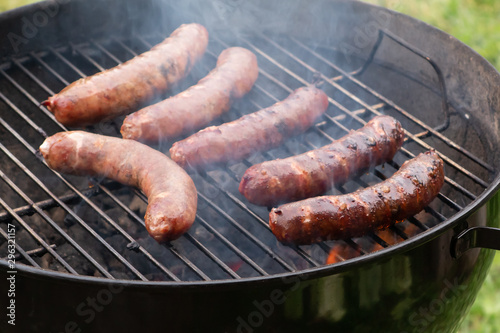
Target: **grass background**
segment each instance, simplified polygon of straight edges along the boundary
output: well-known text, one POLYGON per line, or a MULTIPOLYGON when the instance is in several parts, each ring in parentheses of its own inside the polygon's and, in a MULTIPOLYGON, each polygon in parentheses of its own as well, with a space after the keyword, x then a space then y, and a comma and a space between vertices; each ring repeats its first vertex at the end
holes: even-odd
MULTIPOLYGON (((474 49, 500 70, 500 0, 428 0, 422 1, 400 0, 365 0, 389 8, 417 18, 439 28, 456 37, 474 49)), ((469 314, 460 328, 459 333, 491 333, 500 332, 500 256, 497 255, 487 278, 469 314)), ((0 0, 0 12, 26 4, 36 2, 36 0, 0 0)))

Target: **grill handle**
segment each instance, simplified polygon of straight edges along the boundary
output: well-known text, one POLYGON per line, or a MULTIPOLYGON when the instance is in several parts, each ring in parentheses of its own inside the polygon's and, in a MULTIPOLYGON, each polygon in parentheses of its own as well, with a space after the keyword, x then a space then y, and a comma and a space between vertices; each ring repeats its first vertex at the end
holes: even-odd
POLYGON ((485 248, 497 250, 500 250, 500 229, 489 227, 472 227, 461 232, 457 237, 453 239, 451 246, 451 254, 454 258, 458 258, 464 253, 470 249, 475 248, 485 248))
POLYGON ((381 45, 385 37, 389 38, 399 45, 405 48, 430 64, 436 73, 439 81, 439 85, 442 96, 442 110, 445 116, 444 123, 436 127, 435 130, 440 132, 446 130, 450 124, 450 117, 449 102, 445 80, 442 70, 436 62, 426 53, 415 46, 407 42, 403 39, 384 29, 379 29, 378 38, 367 59, 363 65, 357 70, 351 73, 354 76, 359 76, 364 73, 369 66, 373 63, 375 56, 381 45))

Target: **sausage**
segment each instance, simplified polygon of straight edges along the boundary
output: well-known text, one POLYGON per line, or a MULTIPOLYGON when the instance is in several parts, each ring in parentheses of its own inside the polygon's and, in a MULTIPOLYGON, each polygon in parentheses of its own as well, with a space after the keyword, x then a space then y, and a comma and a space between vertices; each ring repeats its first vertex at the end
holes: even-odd
POLYGON ((264 109, 244 116, 234 121, 217 126, 208 127, 183 140, 174 143, 170 150, 171 158, 181 166, 185 168, 189 166, 199 170, 206 169, 232 161, 239 161, 258 151, 263 151, 280 145, 290 137, 305 132, 326 110, 328 106, 328 97, 323 91, 313 86, 307 86, 298 89, 293 92, 284 100, 264 109))
POLYGON ((189 229, 195 218, 197 207, 197 193, 194 183, 187 173, 164 154, 136 141, 104 136, 80 131, 58 133, 46 139, 39 149, 50 168, 63 173, 77 175, 104 176, 124 184, 136 187, 142 190, 148 198, 148 206, 146 211, 145 220, 146 227, 150 235, 158 242, 170 241, 177 238, 189 229))
POLYGON ((375 185, 345 195, 316 197, 282 205, 271 210, 269 217, 270 228, 279 241, 284 243, 301 244, 309 244, 325 240, 342 239, 363 236, 368 232, 386 228, 395 223, 418 213, 430 203, 438 194, 444 182, 444 169, 443 162, 434 151, 429 151, 419 155, 415 158, 405 162, 393 176, 375 185))
POLYGON ((121 128, 123 138, 147 142, 157 142, 161 140, 174 138, 193 130, 197 130, 206 126, 213 120, 229 110, 233 101, 242 97, 250 91, 258 77, 258 68, 256 56, 249 50, 239 47, 233 47, 225 50, 219 55, 216 67, 205 77, 196 84, 183 92, 156 104, 147 107, 126 117, 121 128))
POLYGON ((358 131, 352 131, 344 137, 318 149, 307 152, 303 154, 283 159, 268 161, 250 167, 243 176, 238 189, 251 203, 271 207, 277 204, 308 198, 322 194, 334 186, 343 184, 348 180, 365 172, 371 167, 390 161, 403 144, 404 138, 404 132, 399 122, 390 116, 379 116, 374 118, 358 131))
POLYGON ((168 90, 187 75, 197 61, 201 58, 205 51, 208 43, 208 32, 201 24, 183 24, 161 43, 155 46, 149 51, 113 68, 86 78, 79 79, 65 88, 59 93, 42 102, 55 116, 58 121, 64 125, 81 127, 92 124, 134 111, 142 105, 168 90))

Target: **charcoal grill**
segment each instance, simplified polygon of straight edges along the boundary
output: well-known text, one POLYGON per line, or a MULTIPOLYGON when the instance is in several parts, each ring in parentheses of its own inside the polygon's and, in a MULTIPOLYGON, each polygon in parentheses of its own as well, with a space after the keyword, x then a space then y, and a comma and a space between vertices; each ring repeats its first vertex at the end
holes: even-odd
MULTIPOLYGON (((193 2, 145 1, 56 1, 30 5, 1 15, 0 22, 1 39, 0 90, 0 261, 1 283, 14 274, 16 297, 2 295, 2 310, 15 300, 16 327, 2 319, 2 331, 58 332, 103 331, 206 331, 232 332, 325 330, 370 331, 379 325, 386 331, 454 331, 474 300, 495 252, 474 247, 499 249, 498 213, 498 146, 500 141, 497 115, 500 108, 500 75, 484 59, 450 36, 406 16, 355 1, 326 1, 248 4, 240 1, 193 2), (172 95, 195 83, 212 69, 220 52, 228 46, 245 46, 257 55, 260 67, 259 78, 251 93, 214 124, 229 121, 279 101, 296 88, 319 80, 330 98, 328 113, 310 130, 275 149, 206 173, 190 172, 199 192, 199 207, 195 224, 184 237, 165 245, 156 244, 145 231, 143 218, 148 200, 140 191, 108 180, 61 175, 49 169, 36 150, 45 137, 65 129, 40 102, 75 80, 115 66, 152 47, 182 23, 199 22, 207 26, 211 38, 206 56, 172 95), (268 209, 250 204, 236 189, 246 168, 261 161, 298 154, 331 142, 382 113, 397 117, 406 131, 406 142, 393 161, 328 192, 332 194, 347 193, 387 178, 406 160, 428 149, 436 149, 446 164, 446 182, 438 198, 421 213, 390 228, 387 232, 344 241, 358 256, 327 267, 324 263, 335 241, 299 247, 279 245, 267 226, 268 209), (9 267, 9 239, 15 239, 15 266, 9 267), (410 225, 417 235, 404 233, 410 225)), ((118 137, 122 118, 85 129, 118 137)), ((167 152, 171 142, 163 142, 154 148, 167 152)))

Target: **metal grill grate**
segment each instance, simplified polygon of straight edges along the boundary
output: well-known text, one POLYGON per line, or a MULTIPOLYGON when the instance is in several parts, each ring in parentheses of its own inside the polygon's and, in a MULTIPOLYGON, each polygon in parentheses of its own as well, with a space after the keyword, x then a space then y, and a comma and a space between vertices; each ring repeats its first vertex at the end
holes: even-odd
MULTIPOLYGON (((0 65, 0 190, 0 257, 6 257, 7 224, 15 224, 16 230, 18 261, 29 265, 80 275, 102 276, 111 279, 186 281, 237 279, 291 272, 323 265, 334 242, 326 242, 309 246, 291 247, 278 244, 268 227, 268 209, 249 204, 238 192, 238 182, 248 166, 265 160, 285 157, 322 146, 344 135, 351 129, 359 128, 377 114, 391 114, 405 126, 407 140, 392 162, 330 191, 334 194, 350 192, 389 177, 405 160, 434 147, 446 163, 446 183, 438 198, 420 214, 389 229, 389 233, 376 233, 345 242, 362 255, 378 247, 385 247, 410 237, 404 229, 412 224, 420 233, 450 217, 474 200, 488 185, 495 170, 482 156, 488 155, 477 146, 480 135, 467 125, 467 120, 451 110, 435 116, 444 126, 420 119, 427 111, 418 110, 417 104, 408 108, 388 97, 385 84, 381 90, 377 82, 386 81, 397 98, 397 80, 425 92, 430 104, 440 111, 443 97, 436 82, 414 77, 384 65, 353 60, 363 70, 351 72, 345 68, 351 68, 337 56, 335 50, 317 47, 287 36, 212 36, 209 49, 203 62, 195 68, 181 90, 194 83, 214 67, 218 53, 228 46, 239 45, 250 49, 258 56, 260 76, 252 92, 217 123, 232 120, 281 100, 297 88, 319 78, 323 81, 322 87, 330 97, 330 105, 326 115, 307 133, 289 141, 283 146, 220 169, 201 174, 191 173, 199 193, 199 207, 195 224, 186 235, 168 245, 161 246, 151 239, 145 231, 143 217, 148 199, 139 191, 104 179, 87 179, 59 174, 49 169, 37 152, 37 148, 47 135, 66 130, 40 102, 75 80, 124 62, 162 40, 162 36, 138 36, 125 40, 115 38, 44 50, 7 61, 0 65)), ((88 130, 118 137, 121 118, 113 122, 98 125, 88 130)), ((434 68, 423 62, 422 67, 435 76, 434 68)), ((400 50, 405 57, 411 56, 412 50, 400 50)), ((167 151, 169 145, 159 145, 158 149, 167 151)), ((384 47, 402 48, 395 44, 384 47)))

